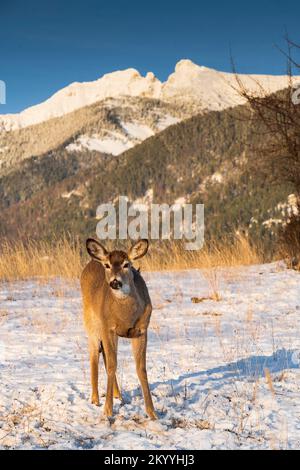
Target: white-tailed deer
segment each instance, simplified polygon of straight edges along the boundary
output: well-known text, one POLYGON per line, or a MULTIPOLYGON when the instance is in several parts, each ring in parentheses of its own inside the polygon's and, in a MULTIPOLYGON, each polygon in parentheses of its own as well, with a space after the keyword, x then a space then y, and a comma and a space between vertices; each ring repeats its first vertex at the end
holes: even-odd
POLYGON ((92 403, 99 406, 98 381, 98 375, 99 353, 102 352, 107 375, 107 389, 104 413, 108 416, 112 416, 113 410, 113 397, 122 399, 116 378, 117 360, 117 348, 118 336, 131 338, 133 353, 136 365, 137 374, 142 387, 145 403, 146 411, 151 420, 156 418, 148 382, 146 366, 147 331, 152 310, 151 300, 144 280, 140 274, 131 264, 131 262, 144 256, 148 250, 148 240, 140 240, 134 244, 128 253, 116 250, 109 252, 97 241, 89 238, 86 243, 87 250, 92 259, 84 269, 81 278, 81 287, 83 300, 84 322, 87 331, 89 342, 92 394, 92 403))

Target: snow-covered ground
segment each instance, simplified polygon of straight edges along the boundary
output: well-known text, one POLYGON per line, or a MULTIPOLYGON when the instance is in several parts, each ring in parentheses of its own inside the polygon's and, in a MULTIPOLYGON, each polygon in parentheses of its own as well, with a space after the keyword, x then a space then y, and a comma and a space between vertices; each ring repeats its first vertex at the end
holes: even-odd
MULTIPOLYGON (((79 286, 56 280, 46 283, 40 280, 0 285, 0 448, 19 448, 168 449, 299 448, 300 442, 300 273, 286 270, 282 264, 267 265, 212 271, 145 273, 152 297, 154 308, 149 336, 148 369, 152 392, 159 419, 154 423, 146 417, 131 354, 129 340, 120 340, 118 373, 125 400, 125 404, 115 401, 115 417, 109 421, 102 416, 104 397, 99 408, 90 404, 89 368, 86 337, 82 325, 79 286), (205 299, 216 293, 220 296, 220 301, 205 299)), ((105 376, 101 362, 100 389, 104 394, 105 376)))

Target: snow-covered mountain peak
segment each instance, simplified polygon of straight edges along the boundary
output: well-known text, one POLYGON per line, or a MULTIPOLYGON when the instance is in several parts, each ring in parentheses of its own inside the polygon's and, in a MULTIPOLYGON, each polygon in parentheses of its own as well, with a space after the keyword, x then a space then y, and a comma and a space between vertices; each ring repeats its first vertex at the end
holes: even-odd
POLYGON ((187 74, 198 73, 199 71, 212 70, 208 68, 203 66, 200 66, 196 64, 189 59, 183 59, 179 61, 178 61, 175 67, 174 73, 189 73, 187 74))
MULTIPOLYGON (((175 70, 169 77, 167 81, 163 84, 161 98, 165 101, 185 105, 190 105, 194 111, 213 110, 220 110, 246 102, 238 92, 238 84, 235 73, 222 72, 204 66, 200 66, 187 59, 179 61, 176 65, 175 70)), ((239 78, 246 88, 257 94, 261 94, 263 90, 267 94, 286 88, 289 84, 288 76, 254 75, 248 75, 238 74, 239 78)))
POLYGON ((30 107, 18 114, 10 114, 0 116, 0 129, 11 130, 24 127, 42 122, 52 118, 61 116, 80 108, 111 97, 128 96, 134 97, 139 96, 154 98, 159 98, 161 91, 161 82, 150 72, 144 78, 134 67, 129 69, 107 73, 97 80, 90 82, 74 82, 57 92, 44 102, 40 104, 30 107))
MULTIPOLYGON (((174 71, 164 83, 160 82, 152 72, 148 72, 144 78, 135 68, 107 73, 95 81, 79 83, 75 82, 57 92, 43 103, 31 107, 18 114, 0 115, 0 130, 12 130, 43 122, 55 117, 59 117, 78 109, 108 98, 116 98, 124 96, 160 99, 168 103, 185 105, 197 112, 204 110, 219 110, 244 102, 232 85, 237 86, 235 75, 231 73, 220 72, 194 63, 188 59, 182 59, 176 65, 174 71)), ((257 80, 269 92, 274 92, 287 86, 288 81, 286 76, 240 75, 246 86, 253 90, 258 89, 257 80)))

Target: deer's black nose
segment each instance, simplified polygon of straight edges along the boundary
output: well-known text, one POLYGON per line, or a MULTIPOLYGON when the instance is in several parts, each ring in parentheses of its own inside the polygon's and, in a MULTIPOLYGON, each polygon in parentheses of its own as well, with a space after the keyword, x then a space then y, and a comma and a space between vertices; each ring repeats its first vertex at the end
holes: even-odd
POLYGON ((111 288, 116 290, 121 288, 122 286, 122 282, 118 281, 120 280, 115 279, 114 280, 110 282, 110 286, 111 288))

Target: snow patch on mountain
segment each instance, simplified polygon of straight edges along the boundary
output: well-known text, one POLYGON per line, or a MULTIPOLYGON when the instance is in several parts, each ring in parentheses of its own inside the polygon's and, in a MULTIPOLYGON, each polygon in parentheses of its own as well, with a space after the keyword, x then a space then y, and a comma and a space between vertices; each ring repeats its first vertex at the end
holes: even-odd
POLYGON ((92 151, 95 151, 116 156, 122 153, 135 145, 134 143, 129 140, 124 139, 120 133, 120 137, 115 136, 115 137, 100 138, 96 136, 88 137, 90 136, 81 136, 73 143, 70 144, 65 148, 69 151, 81 151, 85 149, 92 151))
POLYGON ((119 132, 103 129, 101 135, 94 134, 90 136, 88 135, 81 135, 73 142, 69 144, 66 148, 69 152, 87 150, 99 152, 116 156, 133 147, 144 140, 154 135, 158 131, 168 126, 168 122, 177 122, 177 119, 170 115, 160 118, 157 124, 152 126, 153 128, 141 122, 136 121, 128 122, 119 121, 118 126, 119 132))
POLYGON ((144 140, 149 137, 154 135, 154 131, 148 126, 135 122, 129 123, 131 122, 125 122, 127 123, 122 123, 122 126, 129 135, 134 138, 139 140, 140 141, 144 140))
POLYGON ((163 130, 169 126, 173 125, 181 121, 180 120, 180 119, 170 115, 166 115, 158 121, 157 126, 159 130, 163 130))

